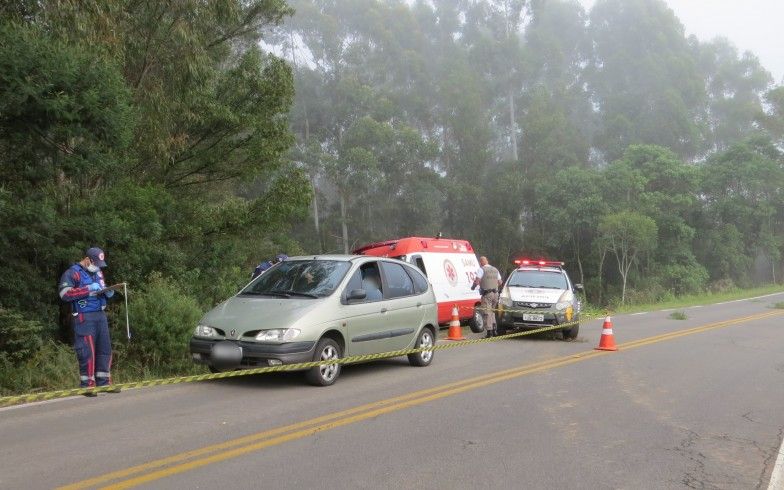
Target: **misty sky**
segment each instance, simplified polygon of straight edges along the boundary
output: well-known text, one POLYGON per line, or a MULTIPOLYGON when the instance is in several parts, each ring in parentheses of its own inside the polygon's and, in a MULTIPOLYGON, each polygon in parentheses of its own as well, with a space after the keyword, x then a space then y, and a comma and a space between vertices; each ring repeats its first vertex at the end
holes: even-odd
MULTIPOLYGON (((741 51, 748 50, 757 55, 766 69, 770 71, 777 83, 784 81, 784 30, 781 23, 784 18, 784 0, 664 0, 674 11, 685 27, 687 35, 694 34, 701 40, 709 40, 718 36, 728 37, 741 51)), ((589 8, 596 0, 580 0, 585 7, 589 8)))

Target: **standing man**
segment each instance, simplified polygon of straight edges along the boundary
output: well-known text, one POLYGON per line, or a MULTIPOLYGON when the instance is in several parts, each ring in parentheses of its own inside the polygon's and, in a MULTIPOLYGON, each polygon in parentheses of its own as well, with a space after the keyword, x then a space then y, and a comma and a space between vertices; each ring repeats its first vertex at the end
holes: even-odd
MULTIPOLYGON (((112 385, 110 372, 112 355, 108 324, 105 311, 107 299, 114 295, 114 291, 108 291, 99 294, 106 286, 101 268, 106 267, 105 254, 100 248, 94 247, 87 250, 82 260, 74 264, 62 275, 59 285, 59 295, 61 300, 71 304, 72 312, 72 323, 74 331, 74 345, 79 365, 81 388, 112 385)), ((98 395, 93 392, 85 394, 89 397, 98 395)))
POLYGON ((479 258, 480 268, 474 283, 474 287, 479 286, 481 297, 481 304, 483 318, 486 330, 486 337, 489 338, 496 335, 496 320, 494 311, 498 304, 498 292, 502 283, 501 275, 497 268, 489 264, 488 259, 484 256, 479 258))

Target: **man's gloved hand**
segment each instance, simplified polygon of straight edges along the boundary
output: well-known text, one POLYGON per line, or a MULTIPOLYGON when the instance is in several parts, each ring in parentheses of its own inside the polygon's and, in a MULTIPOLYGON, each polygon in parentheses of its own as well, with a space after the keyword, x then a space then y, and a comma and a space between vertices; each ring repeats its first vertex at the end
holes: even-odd
POLYGON ((91 295, 94 295, 98 290, 99 292, 102 288, 103 289, 100 284, 101 283, 95 282, 94 282, 88 285, 88 291, 89 291, 91 295))

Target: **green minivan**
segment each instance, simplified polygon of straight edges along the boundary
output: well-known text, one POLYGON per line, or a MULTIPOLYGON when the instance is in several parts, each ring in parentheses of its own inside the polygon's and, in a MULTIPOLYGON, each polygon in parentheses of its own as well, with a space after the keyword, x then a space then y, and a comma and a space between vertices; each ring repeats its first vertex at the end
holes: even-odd
MULTIPOLYGON (((213 372, 334 359, 350 356, 382 353, 416 347, 426 349, 434 345, 437 326, 437 306, 432 288, 423 274, 414 267, 398 260, 363 256, 326 255, 290 258, 276 265, 251 282, 237 294, 209 311, 196 327, 190 342, 190 350, 194 362, 208 365, 213 372)), ((341 373, 341 364, 327 364, 307 370, 306 377, 310 383, 321 386, 332 385, 341 373)), ((424 351, 407 355, 411 365, 426 366, 432 362, 433 350, 424 351)))

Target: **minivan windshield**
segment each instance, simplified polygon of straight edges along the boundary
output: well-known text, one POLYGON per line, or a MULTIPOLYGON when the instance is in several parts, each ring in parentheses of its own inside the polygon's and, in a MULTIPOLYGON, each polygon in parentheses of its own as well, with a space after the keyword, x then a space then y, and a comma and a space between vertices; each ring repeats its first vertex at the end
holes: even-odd
POLYGON ((292 297, 309 298, 319 298, 328 296, 332 294, 345 276, 351 266, 351 262, 341 261, 319 260, 293 260, 280 263, 265 272, 239 293, 243 295, 255 295, 288 298, 292 297))
POLYGON ((555 289, 564 290, 569 288, 565 277, 561 272, 554 271, 525 270, 517 270, 512 273, 507 286, 514 287, 540 288, 547 289, 555 289))

